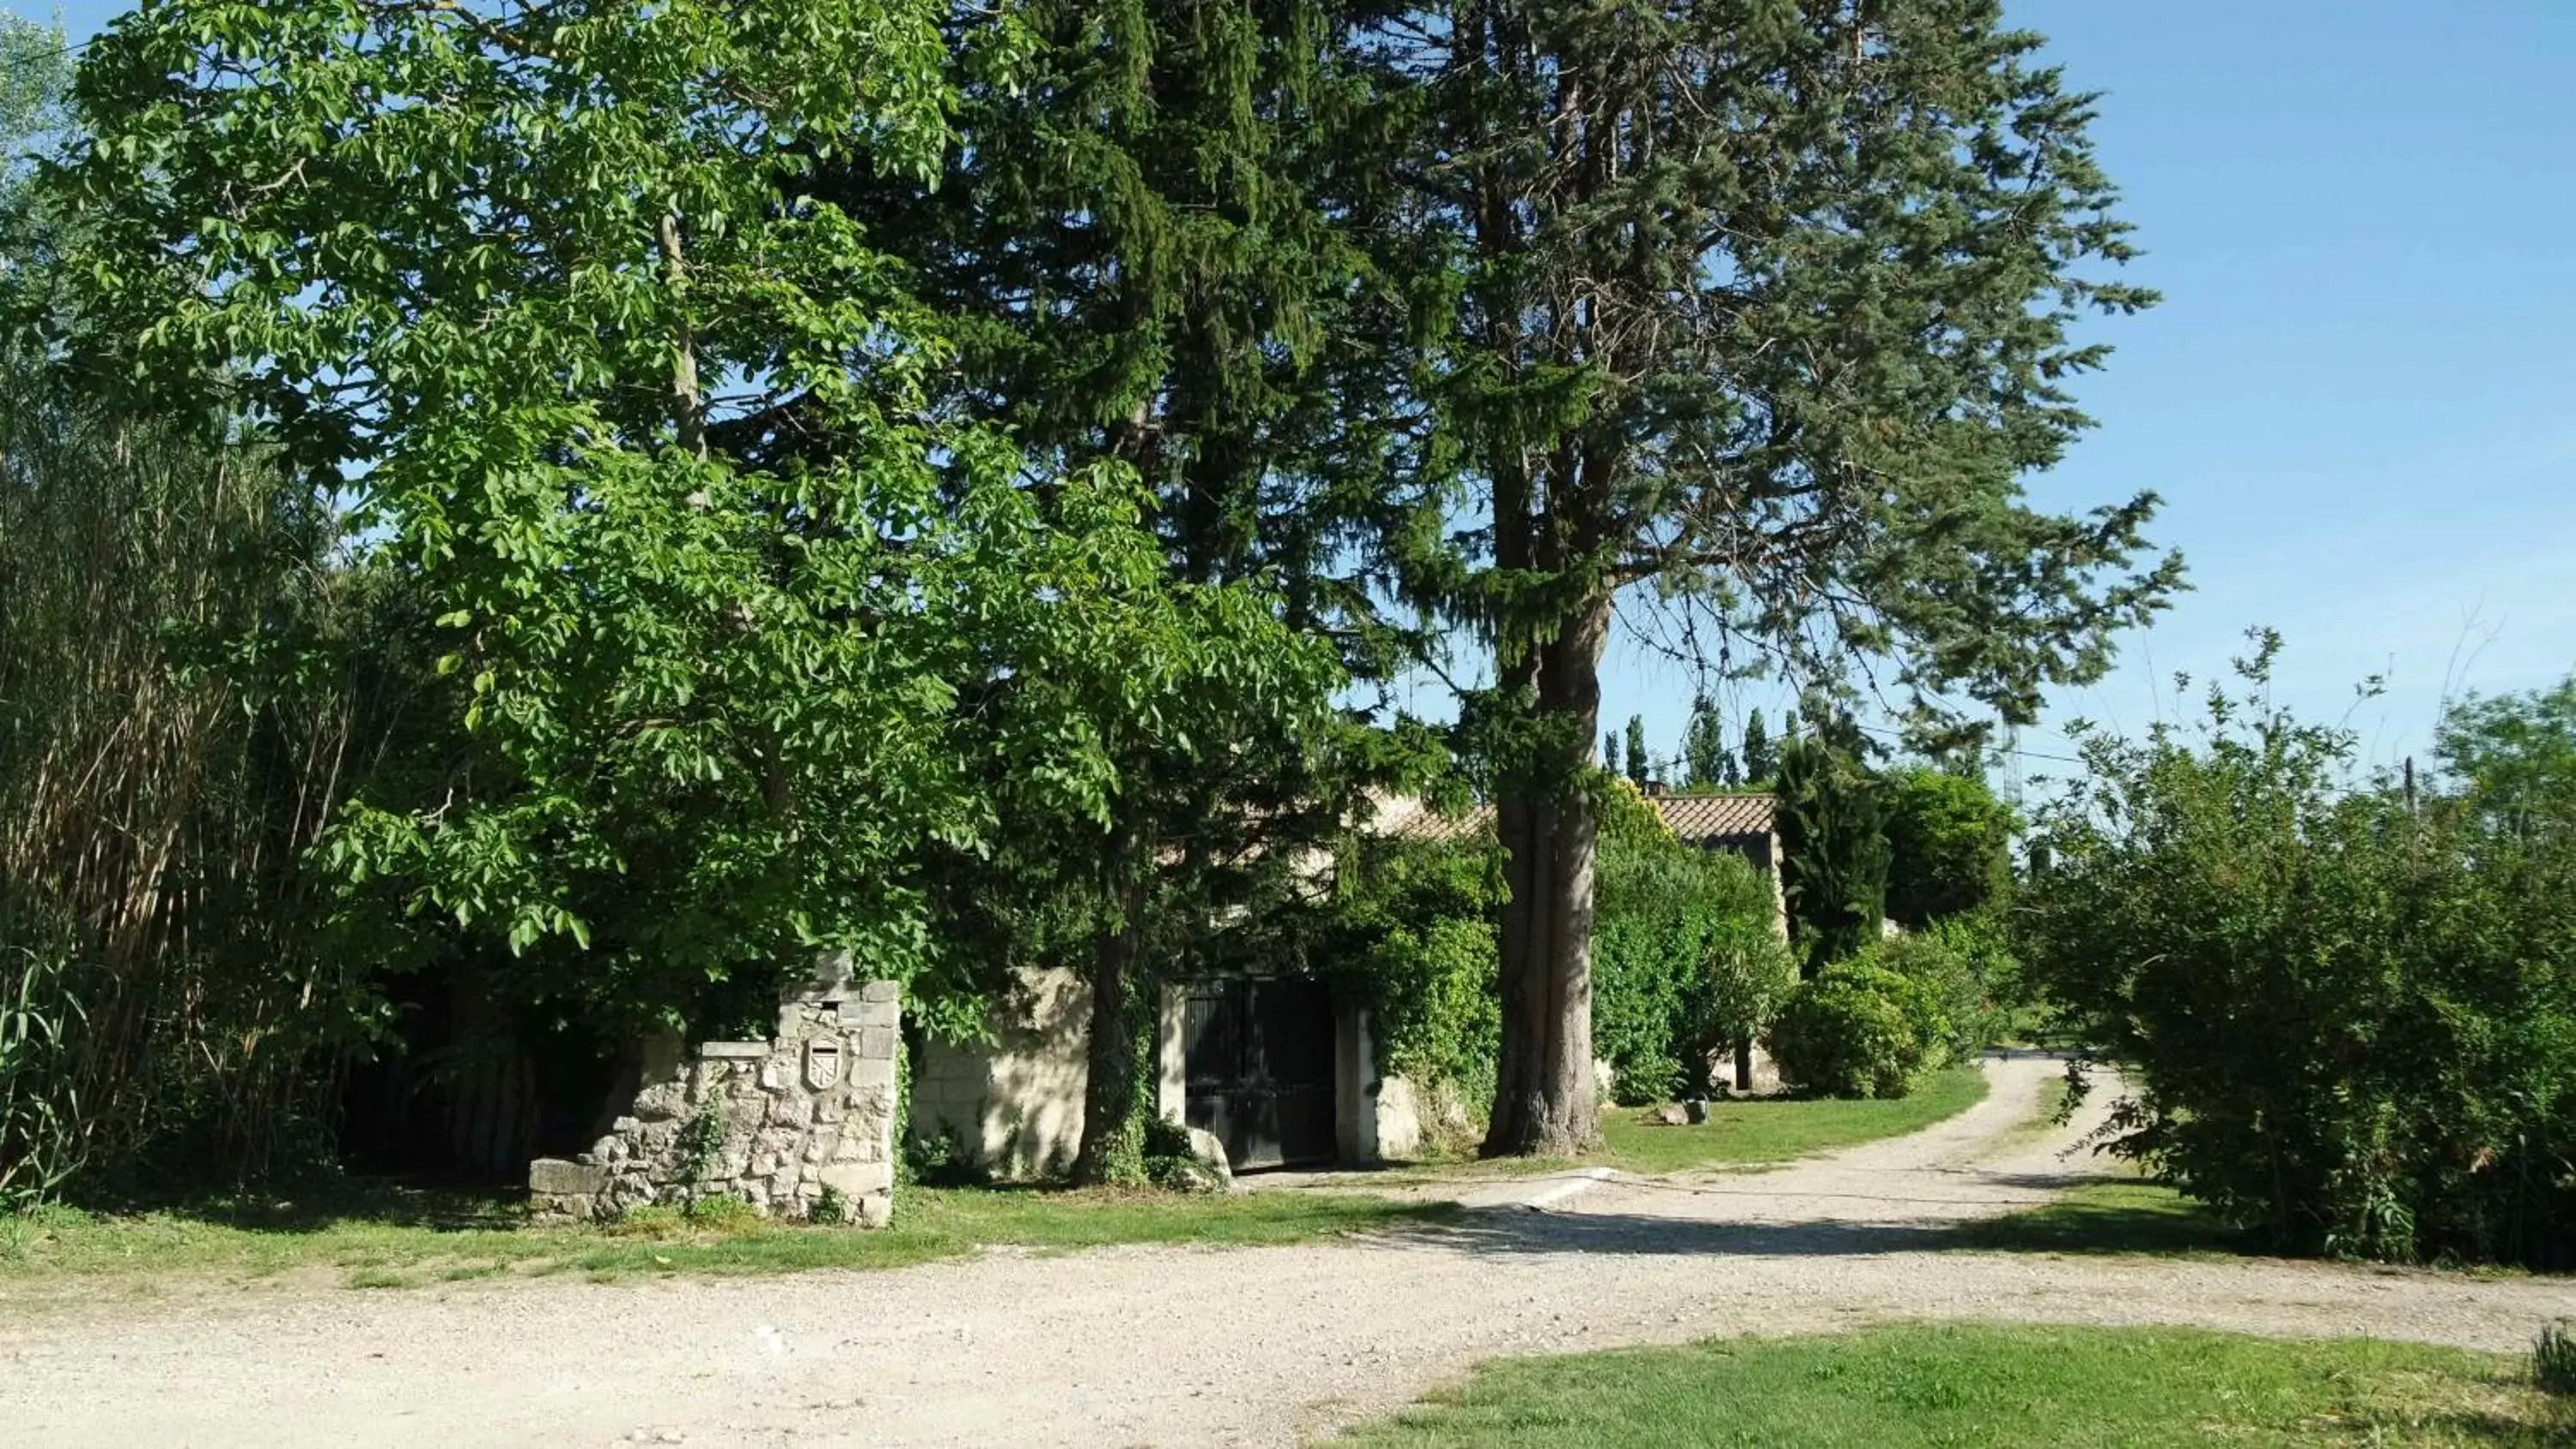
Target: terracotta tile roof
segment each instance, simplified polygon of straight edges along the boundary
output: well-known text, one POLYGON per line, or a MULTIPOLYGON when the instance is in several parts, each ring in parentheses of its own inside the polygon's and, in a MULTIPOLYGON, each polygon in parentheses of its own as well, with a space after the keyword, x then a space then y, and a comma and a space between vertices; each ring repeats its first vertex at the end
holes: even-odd
POLYGON ((1775 828, 1776 798, 1768 793, 1672 794, 1649 798, 1668 826, 1680 840, 1692 843, 1771 834, 1775 828))
POLYGON ((1376 801, 1376 810, 1362 828, 1369 833, 1406 840, 1437 841, 1462 839, 1492 831, 1495 817, 1492 806, 1478 806, 1456 815, 1440 815, 1417 797, 1404 796, 1376 801))
MULTIPOLYGON (((1775 829, 1776 799, 1767 793, 1655 795, 1649 798, 1677 839, 1694 844, 1770 835, 1775 829)), ((1494 813, 1490 806, 1477 807, 1460 815, 1443 816, 1410 796, 1380 801, 1365 830, 1402 839, 1432 841, 1464 838, 1493 828, 1494 813)))

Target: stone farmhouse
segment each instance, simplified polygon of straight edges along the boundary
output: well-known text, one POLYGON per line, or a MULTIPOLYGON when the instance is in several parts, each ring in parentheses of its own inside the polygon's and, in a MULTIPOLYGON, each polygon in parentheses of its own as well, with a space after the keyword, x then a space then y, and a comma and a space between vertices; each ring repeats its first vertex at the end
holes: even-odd
MULTIPOLYGON (((1216 976, 1163 986, 1157 1035, 1157 1111, 1164 1119, 1207 1130, 1224 1145, 1234 1170, 1335 1163, 1359 1165, 1414 1156, 1423 1146, 1427 1115, 1438 1108, 1414 1082, 1379 1072, 1368 1011, 1335 999, 1328 983, 1305 977, 1216 976)), ((915 1042, 912 1131, 951 1139, 971 1163, 1002 1178, 1045 1177, 1070 1163, 1080 1140, 1084 1106, 1089 990, 1073 972, 1027 972, 993 1021, 990 1046, 915 1042)), ((1740 853, 1772 880, 1781 932, 1787 934, 1775 802, 1768 793, 1672 794, 1649 790, 1649 800, 1681 841, 1708 849, 1740 853)), ((1445 817, 1409 798, 1383 802, 1366 828, 1405 839, 1445 839, 1491 828, 1490 811, 1445 817)))

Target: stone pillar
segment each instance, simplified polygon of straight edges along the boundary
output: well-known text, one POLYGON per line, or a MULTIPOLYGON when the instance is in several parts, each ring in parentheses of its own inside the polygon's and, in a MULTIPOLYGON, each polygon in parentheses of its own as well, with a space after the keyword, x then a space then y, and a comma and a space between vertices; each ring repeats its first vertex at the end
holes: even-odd
POLYGON ((1376 1106, 1378 1083, 1369 1015, 1365 1008, 1344 1005, 1335 1012, 1336 1147, 1343 1162, 1367 1165, 1381 1160, 1376 1106))
POLYGON ((1161 1120, 1180 1124, 1186 1121, 1187 1068, 1186 1064, 1187 990, 1178 984, 1165 983, 1160 989, 1157 1041, 1157 1078, 1156 1113, 1161 1120))
POLYGON ((540 1159, 530 1169, 531 1204, 540 1216, 588 1218, 650 1204, 728 1195, 772 1215, 882 1226, 891 1219, 901 996, 896 982, 850 982, 845 957, 821 962, 814 976, 782 993, 777 1035, 765 1042, 701 1042, 689 1060, 658 1061, 607 1135, 574 1161, 540 1159))

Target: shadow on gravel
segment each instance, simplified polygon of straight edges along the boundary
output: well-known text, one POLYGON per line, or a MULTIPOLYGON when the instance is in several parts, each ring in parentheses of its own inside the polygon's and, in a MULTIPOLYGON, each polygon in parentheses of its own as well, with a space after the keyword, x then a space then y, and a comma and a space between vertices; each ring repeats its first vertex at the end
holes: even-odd
MULTIPOLYGON (((1840 1256, 1963 1251, 2052 1254, 2258 1256, 2262 1245, 2227 1228, 2204 1210, 2144 1184, 2107 1191, 2097 1182, 2080 1186, 2070 1198, 2018 1213, 1941 1222, 1822 1220, 1762 1223, 1710 1221, 1642 1214, 1497 1208, 1471 1211, 1435 1239, 1470 1253, 1534 1255, 1573 1254, 1684 1256, 1840 1256)), ((1925 1196, 1846 1194, 1835 1199, 1865 1213, 1875 1206, 1890 1219, 1920 1218, 1958 1201, 1925 1196)), ((2027 1186, 2055 1186, 2054 1179, 2032 1179, 2027 1186)), ((1709 1188, 1674 1186, 1674 1192, 1707 1192, 1709 1188)))

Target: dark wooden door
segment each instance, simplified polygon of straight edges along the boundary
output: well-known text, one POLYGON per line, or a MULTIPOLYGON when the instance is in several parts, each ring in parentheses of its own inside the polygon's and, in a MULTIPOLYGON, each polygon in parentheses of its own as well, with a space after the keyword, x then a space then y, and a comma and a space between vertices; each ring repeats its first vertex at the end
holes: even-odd
POLYGON ((1296 978, 1236 978, 1197 983, 1188 990, 1185 1021, 1186 1121, 1215 1134, 1225 1145, 1233 1167, 1240 1169, 1329 1161, 1336 1153, 1333 1016, 1329 990, 1320 982, 1296 978))

